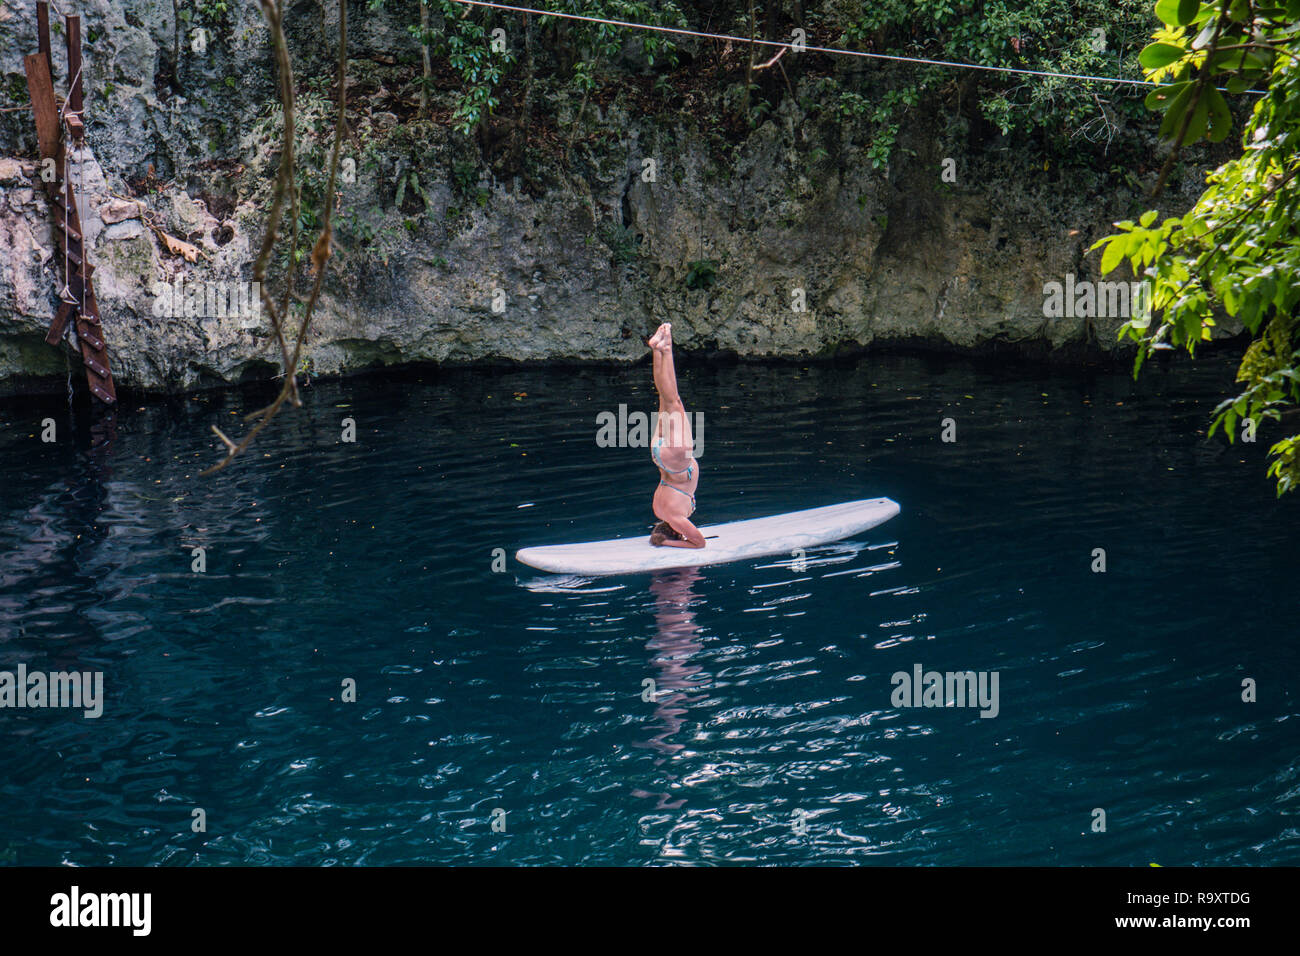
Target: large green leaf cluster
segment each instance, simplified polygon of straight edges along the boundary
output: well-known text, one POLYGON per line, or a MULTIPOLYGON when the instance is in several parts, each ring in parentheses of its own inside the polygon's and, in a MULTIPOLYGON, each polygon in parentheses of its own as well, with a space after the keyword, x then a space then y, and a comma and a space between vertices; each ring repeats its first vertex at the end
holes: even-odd
MULTIPOLYGON (((1125 264, 1151 281, 1154 316, 1134 317, 1119 333, 1137 342, 1136 374, 1153 351, 1182 347, 1192 354, 1199 343, 1210 339, 1218 318, 1232 317, 1252 338, 1236 376, 1243 389, 1216 408, 1211 434, 1222 428, 1233 441, 1240 425, 1249 438, 1267 421, 1277 422, 1300 398, 1297 305, 1300 301, 1300 226, 1296 217, 1300 193, 1300 2, 1160 0, 1154 9, 1165 25, 1140 55, 1149 78, 1167 82, 1147 98, 1148 107, 1164 112, 1161 132, 1177 147, 1203 138, 1214 142, 1227 136, 1233 119, 1224 98, 1263 89, 1242 132, 1242 154, 1209 174, 1206 191, 1186 214, 1156 222, 1157 212, 1148 210, 1138 221, 1117 222, 1118 232, 1099 241, 1103 273, 1125 264)), ((1276 478, 1278 495, 1292 489, 1300 475, 1300 434, 1279 437, 1270 448, 1269 474, 1276 478)))

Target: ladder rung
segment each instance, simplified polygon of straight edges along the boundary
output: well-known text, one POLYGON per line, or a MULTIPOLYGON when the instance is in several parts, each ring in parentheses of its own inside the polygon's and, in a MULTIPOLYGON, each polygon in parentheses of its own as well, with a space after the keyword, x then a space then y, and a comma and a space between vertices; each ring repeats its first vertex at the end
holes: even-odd
POLYGON ((66 201, 64 194, 55 187, 50 192, 50 201, 61 213, 65 214, 70 221, 79 224, 79 214, 76 206, 69 207, 66 201))
POLYGON ((86 373, 87 383, 91 390, 99 399, 107 404, 113 403, 116 399, 116 391, 111 376, 100 376, 88 367, 86 373))
POLYGON ((58 345, 63 339, 67 325, 72 315, 72 306, 67 303, 61 303, 59 308, 46 336, 46 342, 52 345, 58 345))

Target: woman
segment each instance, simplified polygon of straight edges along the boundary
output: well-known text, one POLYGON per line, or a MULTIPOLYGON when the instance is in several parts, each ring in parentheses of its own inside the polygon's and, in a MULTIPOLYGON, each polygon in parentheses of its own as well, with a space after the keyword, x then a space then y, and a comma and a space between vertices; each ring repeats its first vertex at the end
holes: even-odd
POLYGON ((651 454, 661 476, 653 498, 653 512, 660 519, 649 539, 652 545, 688 548, 705 548, 705 537, 688 519, 695 509, 695 493, 699 478, 698 464, 692 454, 693 438, 686 411, 678 393, 672 354, 671 325, 664 322, 647 343, 653 351, 653 372, 655 385, 659 395, 659 413, 651 443, 651 454))

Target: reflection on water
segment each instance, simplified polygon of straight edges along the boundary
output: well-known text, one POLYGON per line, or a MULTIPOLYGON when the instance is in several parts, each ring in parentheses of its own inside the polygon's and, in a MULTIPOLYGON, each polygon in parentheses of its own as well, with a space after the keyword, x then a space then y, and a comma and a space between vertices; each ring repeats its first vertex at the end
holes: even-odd
MULTIPOLYGON (((652 748, 663 755, 655 759, 655 766, 671 765, 671 757, 684 749, 684 745, 671 739, 681 730, 690 705, 702 699, 702 693, 689 693, 709 678, 700 665, 692 662, 692 657, 701 647, 698 627, 690 605, 698 600, 691 587, 701 576, 699 569, 689 568, 655 574, 649 587, 654 599, 655 634, 647 643, 654 672, 654 716, 646 728, 658 732, 636 746, 652 748)), ((678 809, 686 802, 684 796, 673 800, 668 792, 651 793, 634 788, 633 796, 657 798, 656 809, 678 809)), ((678 783, 679 776, 669 769, 666 773, 670 788, 678 783)))

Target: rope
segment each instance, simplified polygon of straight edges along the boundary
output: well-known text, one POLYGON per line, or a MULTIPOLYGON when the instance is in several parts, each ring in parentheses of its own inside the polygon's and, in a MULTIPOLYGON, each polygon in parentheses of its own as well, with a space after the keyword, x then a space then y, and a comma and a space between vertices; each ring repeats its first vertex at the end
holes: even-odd
POLYGON ((65 98, 63 106, 59 112, 59 118, 61 123, 70 102, 70 98, 71 92, 75 89, 77 82, 81 75, 82 69, 84 65, 84 60, 79 65, 76 73, 71 80, 68 87, 70 96, 65 98))
MULTIPOLYGON (((814 46, 804 44, 801 51, 867 58, 898 62, 1034 76, 1101 82, 1142 87, 1163 85, 1153 81, 996 66, 814 46)), ((480 0, 453 0, 453 2, 468 6, 476 6, 515 12, 645 30, 691 37, 790 49, 795 53, 792 43, 714 33, 544 10, 480 0)), ((1247 90, 1242 92, 1264 95, 1267 91, 1247 90)), ((1220 91, 1228 92, 1225 87, 1218 87, 1220 91)))
MULTIPOLYGON (((78 148, 76 156, 76 187, 75 194, 70 187, 67 206, 72 206, 81 197, 83 184, 81 148, 78 148)), ((86 280, 83 272, 80 284, 80 300, 78 304, 79 312, 84 316, 86 312, 86 280)), ((87 253, 84 233, 78 241, 83 261, 83 268, 87 253)), ((65 275, 66 267, 69 238, 65 230, 65 275)), ((70 210, 65 208, 65 218, 70 216, 70 210)), ((82 224, 79 215, 79 228, 82 224)))
MULTIPOLYGON (((80 78, 84 62, 83 60, 69 83, 69 97, 65 99, 59 114, 60 123, 63 128, 65 147, 65 220, 64 243, 65 284, 60 294, 61 301, 77 305, 84 314, 84 298, 85 292, 83 283, 81 302, 73 297, 70 290, 70 271, 68 250, 70 241, 70 212, 74 201, 71 186, 71 178, 69 158, 71 141, 64 122, 64 117, 70 103, 71 94, 80 78)), ((81 159, 78 152, 78 187, 81 183, 81 159)))
POLYGON ((64 197, 65 223, 63 242, 64 248, 65 283, 60 293, 61 301, 70 304, 78 304, 76 299, 72 295, 70 289, 70 270, 68 249, 70 240, 70 212, 73 201, 70 186, 70 162, 67 136, 65 135, 64 197))

